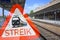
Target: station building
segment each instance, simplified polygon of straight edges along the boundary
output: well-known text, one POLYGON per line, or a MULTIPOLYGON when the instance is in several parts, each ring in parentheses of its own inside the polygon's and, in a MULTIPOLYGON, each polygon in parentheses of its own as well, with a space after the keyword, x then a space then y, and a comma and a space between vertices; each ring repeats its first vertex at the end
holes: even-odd
POLYGON ((60 20, 60 0, 52 0, 52 1, 45 5, 41 7, 38 7, 32 11, 34 12, 31 16, 35 18, 36 19, 41 19, 54 20, 60 20))

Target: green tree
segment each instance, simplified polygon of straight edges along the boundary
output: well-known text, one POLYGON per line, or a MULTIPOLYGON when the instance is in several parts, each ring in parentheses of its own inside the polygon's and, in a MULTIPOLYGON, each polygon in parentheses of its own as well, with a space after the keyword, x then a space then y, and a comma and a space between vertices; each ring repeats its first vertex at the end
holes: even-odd
POLYGON ((34 13, 32 9, 30 12, 30 15, 34 13))

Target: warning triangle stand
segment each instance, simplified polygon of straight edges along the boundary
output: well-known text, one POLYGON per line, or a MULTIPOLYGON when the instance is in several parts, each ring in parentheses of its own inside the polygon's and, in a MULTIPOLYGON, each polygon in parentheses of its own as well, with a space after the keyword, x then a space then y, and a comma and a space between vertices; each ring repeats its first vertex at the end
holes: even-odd
POLYGON ((35 39, 39 39, 37 38, 41 35, 40 34, 35 25, 34 26, 34 22, 33 24, 32 22, 28 16, 27 14, 23 14, 23 8, 18 4, 14 5, 13 6, 11 9, 11 10, 4 23, 1 30, 0 31, 1 35, 0 33, 1 37, 0 35, 1 40, 26 40, 24 39, 29 40, 31 39, 31 40, 35 39))

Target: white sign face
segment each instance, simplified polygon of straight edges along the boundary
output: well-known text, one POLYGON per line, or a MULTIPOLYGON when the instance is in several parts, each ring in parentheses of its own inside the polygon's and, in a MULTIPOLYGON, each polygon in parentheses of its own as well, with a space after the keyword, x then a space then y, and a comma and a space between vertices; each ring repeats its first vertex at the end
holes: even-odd
POLYGON ((3 33, 2 37, 10 37, 23 36, 30 36, 35 35, 35 32, 34 31, 29 24, 21 13, 17 7, 15 10, 15 11, 12 16, 8 24, 3 33))

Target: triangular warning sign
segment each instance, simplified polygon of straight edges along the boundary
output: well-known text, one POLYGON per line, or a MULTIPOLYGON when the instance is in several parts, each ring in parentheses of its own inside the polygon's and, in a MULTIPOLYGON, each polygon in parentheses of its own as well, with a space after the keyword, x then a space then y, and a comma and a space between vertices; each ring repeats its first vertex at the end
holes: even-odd
POLYGON ((3 40, 11 40, 12 39, 12 40, 16 40, 18 38, 18 40, 25 40, 26 39, 26 40, 30 40, 31 39, 32 40, 33 38, 38 38, 40 35, 39 35, 39 31, 36 29, 35 25, 32 22, 26 14, 23 14, 23 8, 21 6, 17 4, 13 6, 8 16, 7 16, 6 21, 4 23, 2 27, 2 31, 0 32, 1 33, 1 37, 0 38, 3 40), (2 38, 1 38, 2 37, 2 38))

